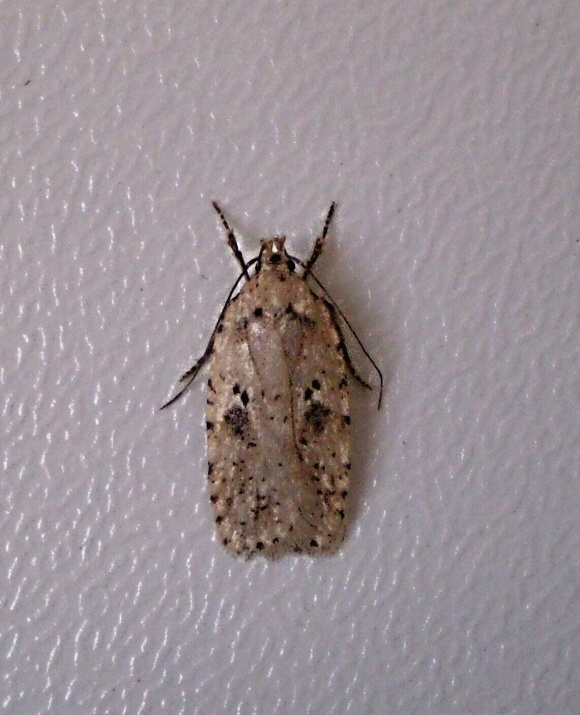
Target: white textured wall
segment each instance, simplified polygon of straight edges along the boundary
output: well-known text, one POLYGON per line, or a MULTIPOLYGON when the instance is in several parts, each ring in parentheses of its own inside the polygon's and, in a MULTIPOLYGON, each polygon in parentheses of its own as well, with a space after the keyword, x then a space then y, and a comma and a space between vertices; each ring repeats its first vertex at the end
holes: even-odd
POLYGON ((0 124, 1 508, 0 713, 183 714, 572 715, 578 712, 579 393, 578 54, 579 4, 565 0, 429 0, 257 2, 155 0, 28 2, 0 2, 0 124), (353 387, 355 493, 349 539, 334 559, 292 558, 274 563, 234 561, 215 542, 206 488, 203 381, 170 413, 156 411, 203 347, 237 269, 209 203, 213 197, 223 203, 251 258, 261 236, 285 231, 295 252, 304 255, 332 198, 340 205, 319 273, 389 377, 385 409, 377 414, 374 398, 353 387))

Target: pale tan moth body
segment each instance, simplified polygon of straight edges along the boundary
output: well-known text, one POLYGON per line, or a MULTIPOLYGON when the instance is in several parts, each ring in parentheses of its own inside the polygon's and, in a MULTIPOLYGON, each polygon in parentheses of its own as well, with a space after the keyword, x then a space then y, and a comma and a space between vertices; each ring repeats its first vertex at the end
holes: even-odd
MULTIPOLYGON (((337 311, 350 329, 348 321, 324 295, 317 294, 307 283, 309 276, 321 290, 325 290, 310 271, 320 254, 334 210, 333 203, 309 260, 305 264, 286 253, 284 236, 263 241, 259 257, 246 264, 234 236, 220 208, 214 203, 228 234, 228 242, 243 270, 228 298, 203 356, 182 378, 186 385, 164 408, 176 401, 193 381, 207 360, 211 361, 207 402, 207 440, 209 491, 219 538, 230 553, 247 557, 257 554, 271 558, 291 553, 321 554, 334 552, 344 539, 351 451, 348 371, 367 388, 352 366, 337 319, 337 311), (238 293, 232 298, 240 279, 247 280, 238 293), (296 262, 304 268, 301 277, 295 274, 296 262), (247 270, 255 265, 253 276, 247 270)), ((382 395, 382 374, 353 331, 354 337, 379 374, 382 395)))
POLYGON ((288 552, 316 553, 335 550, 344 536, 345 500, 349 488, 350 440, 347 367, 339 347, 341 339, 328 308, 303 280, 290 272, 282 238, 264 243, 261 260, 262 268, 230 303, 215 341, 208 386, 207 427, 210 497, 214 506, 219 536, 228 550, 235 554, 261 552, 268 557, 288 552), (273 265, 272 255, 283 259, 273 265))

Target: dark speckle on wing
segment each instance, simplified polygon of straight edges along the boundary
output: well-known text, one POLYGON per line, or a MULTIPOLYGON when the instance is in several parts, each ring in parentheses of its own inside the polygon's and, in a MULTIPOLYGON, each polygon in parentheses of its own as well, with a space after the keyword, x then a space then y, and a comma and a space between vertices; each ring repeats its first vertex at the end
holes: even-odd
POLYGON ((247 411, 238 405, 235 405, 224 414, 224 420, 232 430, 236 436, 244 438, 249 421, 247 411))
POLYGON ((320 402, 311 402, 305 414, 306 421, 309 423, 316 432, 321 432, 325 427, 328 417, 330 414, 330 410, 327 406, 320 402))

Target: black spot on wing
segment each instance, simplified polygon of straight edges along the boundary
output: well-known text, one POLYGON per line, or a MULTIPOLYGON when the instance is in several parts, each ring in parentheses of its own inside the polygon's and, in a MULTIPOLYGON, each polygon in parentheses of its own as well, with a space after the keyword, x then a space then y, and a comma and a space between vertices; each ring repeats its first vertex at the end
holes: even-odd
POLYGON ((316 323, 312 318, 305 314, 297 312, 291 302, 288 304, 285 310, 286 315, 297 321, 305 328, 311 328, 315 327, 316 323))
POLYGON ((320 432, 324 430, 330 414, 330 410, 327 406, 320 402, 311 402, 305 414, 306 422, 313 428, 315 432, 320 432))
POLYGON ((311 385, 305 389, 304 394, 304 399, 307 401, 312 399, 314 392, 321 389, 321 384, 319 380, 315 379, 311 383, 311 385))
POLYGON ((245 436, 249 422, 249 419, 247 411, 238 405, 235 405, 226 412, 223 417, 225 422, 232 430, 235 435, 242 438, 245 436))

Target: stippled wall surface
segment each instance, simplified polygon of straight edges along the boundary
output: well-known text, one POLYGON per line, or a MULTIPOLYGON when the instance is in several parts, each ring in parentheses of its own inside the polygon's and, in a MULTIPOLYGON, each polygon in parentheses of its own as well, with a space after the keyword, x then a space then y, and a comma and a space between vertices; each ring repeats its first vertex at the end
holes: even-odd
POLYGON ((1 519, 0 712, 12 715, 168 713, 446 715, 573 715, 578 702, 578 428, 579 240, 577 4, 562 1, 180 2, 157 1, 26 3, 0 2, 0 261, 1 519), (172 393, 176 379, 201 354, 237 270, 210 202, 222 203, 249 259, 258 251, 260 237, 284 232, 294 253, 305 256, 332 199, 339 205, 318 274, 387 375, 384 409, 376 412, 376 397, 353 386, 353 492, 347 540, 335 558, 240 562, 225 553, 215 539, 206 481, 203 381, 169 413, 157 409, 172 393))

